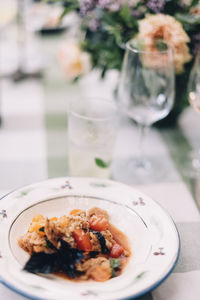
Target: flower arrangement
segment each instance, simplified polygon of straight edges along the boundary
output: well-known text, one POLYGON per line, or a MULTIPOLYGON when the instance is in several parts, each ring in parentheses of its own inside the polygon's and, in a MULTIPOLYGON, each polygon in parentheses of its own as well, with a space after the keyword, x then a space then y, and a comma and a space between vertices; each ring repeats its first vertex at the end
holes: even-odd
MULTIPOLYGON (((141 38, 144 42, 147 49, 153 50, 158 48, 159 42, 163 40, 168 44, 172 45, 174 49, 174 61, 176 73, 176 96, 174 108, 166 120, 162 120, 160 124, 171 126, 175 124, 177 117, 187 104, 187 92, 186 88, 188 79, 195 54, 200 48, 200 0, 101 0, 63 0, 64 6, 63 15, 73 11, 80 17, 80 29, 84 34, 84 38, 80 43, 80 47, 79 51, 83 51, 86 56, 87 52, 91 58, 91 62, 92 66, 101 70, 102 77, 104 77, 107 71, 111 69, 118 69, 120 72, 124 54, 126 42, 136 37, 141 38)), ((83 74, 83 68, 80 68, 82 72, 74 72, 76 76, 83 74)), ((90 57, 87 57, 88 62, 90 57)))
POLYGON ((63 42, 59 50, 58 57, 62 64, 63 69, 67 79, 72 80, 89 72, 91 68, 91 58, 89 54, 89 53, 82 51, 82 50, 78 42, 73 39, 68 39, 67 42, 63 42))

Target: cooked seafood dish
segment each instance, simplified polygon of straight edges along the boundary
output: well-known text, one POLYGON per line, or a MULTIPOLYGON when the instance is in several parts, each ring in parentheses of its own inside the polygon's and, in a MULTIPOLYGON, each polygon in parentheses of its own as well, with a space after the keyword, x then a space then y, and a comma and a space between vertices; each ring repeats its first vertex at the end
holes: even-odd
POLYGON ((127 237, 118 229, 109 222, 109 216, 107 212, 97 207, 95 207, 87 211, 78 209, 73 209, 68 216, 65 215, 60 217, 46 218, 42 215, 38 214, 33 218, 27 233, 26 233, 18 239, 18 245, 31 256, 23 269, 33 273, 42 273, 47 274, 52 273, 65 278, 73 280, 85 280, 106 281, 121 274, 131 254, 127 237))

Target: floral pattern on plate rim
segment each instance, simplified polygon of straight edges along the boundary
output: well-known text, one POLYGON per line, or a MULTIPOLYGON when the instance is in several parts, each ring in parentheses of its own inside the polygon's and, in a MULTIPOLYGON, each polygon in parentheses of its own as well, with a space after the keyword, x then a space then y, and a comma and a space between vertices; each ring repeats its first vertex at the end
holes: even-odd
POLYGON ((132 201, 133 206, 137 206, 137 205, 141 206, 145 206, 146 204, 143 198, 141 196, 140 198, 139 196, 138 201, 132 201))
POLYGON ((0 212, 0 216, 2 219, 6 219, 8 217, 7 214, 6 210, 4 209, 3 208, 0 212))
MULTIPOLYGON (((50 191, 51 192, 59 192, 63 190, 72 190, 74 187, 76 192, 76 185, 72 188, 73 184, 73 179, 71 183, 67 178, 62 180, 58 181, 57 182, 56 180, 54 184, 48 185, 50 184, 44 184, 40 185, 38 184, 34 186, 27 187, 18 192, 19 194, 21 191, 21 197, 26 196, 33 191, 37 190, 38 191, 42 189, 42 190, 47 191, 47 197, 50 191), (60 183, 58 185, 55 183, 60 183)), ((91 181, 87 180, 87 185, 91 186, 91 188, 98 188, 103 190, 103 189, 108 187, 109 188, 115 187, 116 183, 112 184, 112 181, 108 182, 104 180, 96 181, 91 181)), ((147 198, 139 196, 135 201, 130 199, 130 204, 136 208, 138 206, 144 207, 145 212, 147 207, 145 208, 147 198)), ((154 252, 151 252, 153 256, 157 259, 156 257, 165 257, 165 253, 163 250, 166 245, 162 245, 162 247, 158 247, 157 250, 155 248, 154 252)), ((101 292, 96 293, 98 292, 88 289, 86 290, 81 292, 80 295, 83 296, 100 296, 101 292)), ((136 276, 132 282, 132 284, 138 280, 146 276, 143 276, 150 271, 144 271, 142 272, 141 272, 136 276)), ((0 219, 8 218, 7 217, 7 213, 5 209, 0 210, 0 219)), ((0 258, 3 258, 1 254, 3 253, 0 250, 0 258)), ((14 195, 13 193, 13 195, 14 198, 19 198, 14 195)), ((128 287, 126 286, 121 289, 125 289, 128 287)), ((134 210, 134 208, 128 207, 134 210)), ((127 197, 128 195, 130 193, 127 193, 127 197)), ((113 200, 110 201, 114 202, 113 200)), ((125 206, 127 206, 126 203, 125 206)))
POLYGON ((164 247, 160 247, 159 250, 159 251, 154 252, 153 255, 157 256, 161 255, 165 255, 165 253, 163 251, 164 247))

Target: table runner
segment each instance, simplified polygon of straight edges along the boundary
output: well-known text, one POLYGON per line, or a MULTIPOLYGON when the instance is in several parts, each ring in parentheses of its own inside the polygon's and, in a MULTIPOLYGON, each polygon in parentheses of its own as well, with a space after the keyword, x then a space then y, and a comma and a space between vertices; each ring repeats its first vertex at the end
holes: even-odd
MULTIPOLYGON (((11 190, 33 182, 52 177, 68 175, 67 156, 67 99, 74 97, 80 97, 81 92, 91 95, 98 94, 100 90, 102 95, 111 96, 111 88, 109 81, 102 91, 102 83, 99 83, 96 73, 91 74, 77 86, 68 84, 57 68, 53 72, 48 72, 45 81, 28 80, 17 84, 9 82, 4 82, 3 91, 2 111, 4 122, 0 130, 0 139, 1 143, 0 152, 0 172, 1 176, 0 193, 2 195, 11 190)), ((168 171, 164 178, 159 182, 147 185, 135 186, 146 193, 165 208, 176 222, 181 238, 181 253, 179 261, 173 272, 165 282, 151 293, 140 298, 143 300, 186 300, 190 298, 194 300, 199 299, 200 291, 199 279, 200 273, 200 255, 198 250, 200 246, 200 215, 190 190, 191 186, 190 181, 181 171, 181 160, 179 160, 179 153, 186 153, 190 147, 195 145, 198 137, 198 131, 193 130, 200 125, 195 113, 190 109, 182 116, 179 129, 159 131, 155 128, 151 131, 146 143, 149 154, 155 154, 163 159, 168 166, 168 171)), ((137 130, 131 122, 123 121, 116 145, 114 159, 116 161, 132 155, 137 152, 137 141, 138 135, 137 130)), ((12 292, 0 284, 0 299, 9 300, 19 300, 25 298, 12 292)), ((114 179, 118 180, 118 174, 114 174, 114 179)))

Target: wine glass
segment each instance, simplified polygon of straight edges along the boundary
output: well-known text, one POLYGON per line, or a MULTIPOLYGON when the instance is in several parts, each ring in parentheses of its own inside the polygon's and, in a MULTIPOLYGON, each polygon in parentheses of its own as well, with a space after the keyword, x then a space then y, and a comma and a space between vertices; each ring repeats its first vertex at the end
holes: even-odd
POLYGON ((5 0, 7 1, 1 0, 0 1, 0 28, 1 30, 7 26, 14 18, 16 14, 16 1, 10 0, 5 0))
POLYGON ((6 0, 8 1, 0 0, 0 127, 2 122, 1 113, 1 109, 2 91, 2 82, 3 76, 4 78, 2 63, 3 65, 2 59, 3 61, 2 55, 3 43, 3 39, 5 31, 7 27, 13 20, 16 14, 16 1, 12 0, 6 0))
MULTIPOLYGON (((140 131, 140 140, 138 148, 138 157, 127 162, 124 168, 129 184, 130 180, 135 183, 147 183, 155 181, 160 175, 160 166, 155 167, 159 162, 148 159, 144 156, 143 145, 144 139, 148 130, 152 124, 168 115, 173 106, 174 94, 174 72, 173 49, 163 42, 164 48, 159 50, 155 48, 151 51, 147 51, 142 47, 135 47, 133 42, 127 42, 126 48, 118 91, 118 98, 120 110, 137 123, 140 131)), ((140 43, 141 45, 145 43, 140 43)))
POLYGON ((17 82, 18 81, 30 78, 41 78, 43 74, 41 64, 41 59, 37 52, 35 54, 34 36, 31 32, 28 32, 27 19, 27 12, 32 4, 32 0, 17 0, 17 46, 18 50, 17 65, 18 63, 17 69, 11 76, 12 79, 17 82))
POLYGON ((198 112, 200 112, 200 52, 199 52, 196 57, 189 79, 188 86, 188 91, 189 101, 192 107, 198 112))
MULTIPOLYGON (((200 113, 200 51, 196 56, 195 60, 194 65, 190 74, 189 80, 188 83, 188 96, 190 104, 195 111, 199 113, 200 113)), ((187 173, 192 177, 200 176, 200 149, 196 149, 198 150, 193 150, 190 154, 190 158, 188 163, 190 164, 187 168, 187 173)))

